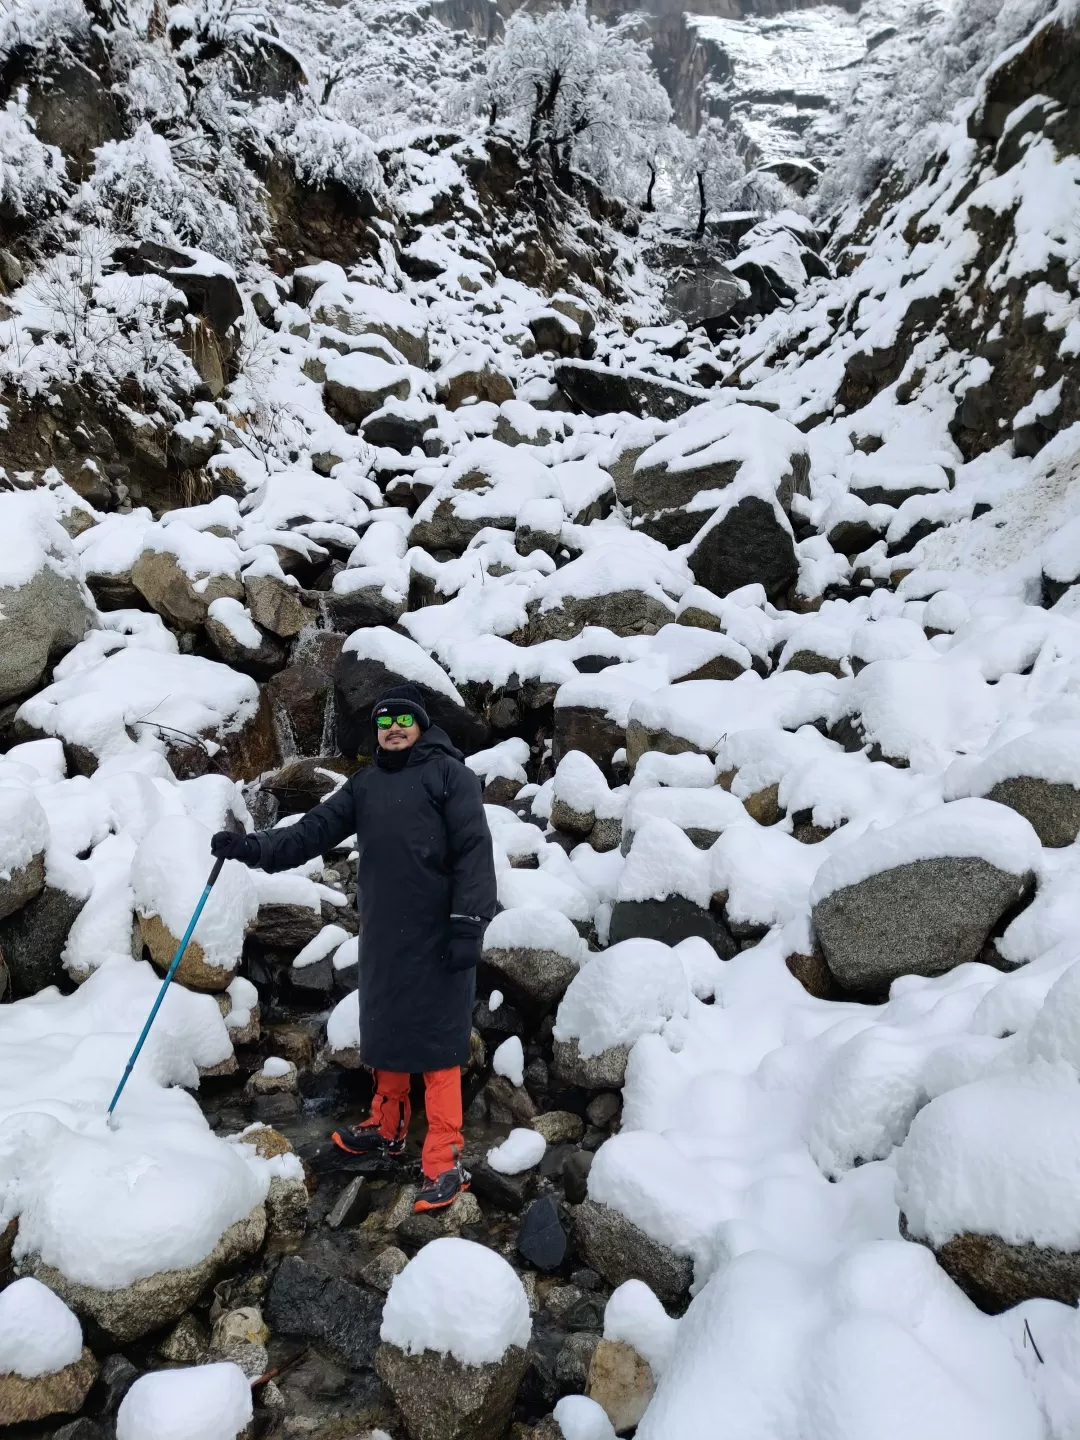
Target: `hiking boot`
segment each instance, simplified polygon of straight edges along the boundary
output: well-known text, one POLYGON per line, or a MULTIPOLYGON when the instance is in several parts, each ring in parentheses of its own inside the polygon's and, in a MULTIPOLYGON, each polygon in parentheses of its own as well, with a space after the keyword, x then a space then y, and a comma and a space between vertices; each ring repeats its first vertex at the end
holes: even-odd
POLYGON ((431 1179, 426 1177, 414 1203, 413 1209, 415 1213, 420 1213, 447 1208, 452 1204, 459 1194, 470 1189, 471 1174, 461 1166, 456 1166, 431 1179))
POLYGON ((377 1124, 369 1121, 354 1127, 341 1127, 332 1133, 333 1144, 348 1155, 376 1160, 390 1160, 404 1155, 405 1139, 403 1134, 390 1139, 382 1135, 377 1124))

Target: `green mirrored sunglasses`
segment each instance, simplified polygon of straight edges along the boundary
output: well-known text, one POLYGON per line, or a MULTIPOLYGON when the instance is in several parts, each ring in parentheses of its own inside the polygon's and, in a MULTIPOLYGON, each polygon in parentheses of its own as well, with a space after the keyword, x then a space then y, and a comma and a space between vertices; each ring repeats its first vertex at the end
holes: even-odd
POLYGON ((387 714, 378 716, 376 720, 376 727, 383 730, 389 730, 395 723, 402 728, 406 729, 411 728, 414 723, 414 716, 410 711, 395 716, 387 714))

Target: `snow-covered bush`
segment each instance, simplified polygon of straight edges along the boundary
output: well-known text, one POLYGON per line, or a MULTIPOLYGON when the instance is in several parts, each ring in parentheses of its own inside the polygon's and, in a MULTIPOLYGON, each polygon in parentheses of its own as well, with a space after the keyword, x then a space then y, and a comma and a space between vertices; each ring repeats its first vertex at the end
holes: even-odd
POLYGON ((65 168, 63 159, 56 147, 43 145, 34 133, 33 122, 27 112, 27 92, 22 88, 0 111, 0 217, 9 222, 41 219, 62 203, 65 185, 65 168))

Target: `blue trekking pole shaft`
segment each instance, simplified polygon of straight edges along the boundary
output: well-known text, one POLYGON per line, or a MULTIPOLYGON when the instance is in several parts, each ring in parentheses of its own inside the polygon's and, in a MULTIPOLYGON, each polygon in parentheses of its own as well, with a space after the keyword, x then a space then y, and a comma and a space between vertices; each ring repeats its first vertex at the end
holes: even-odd
POLYGON ((114 1111, 180 963, 213 887, 221 871, 224 859, 217 859, 186 930, 180 942, 140 1035, 107 1111, 107 1118, 111 1127, 114 1111))

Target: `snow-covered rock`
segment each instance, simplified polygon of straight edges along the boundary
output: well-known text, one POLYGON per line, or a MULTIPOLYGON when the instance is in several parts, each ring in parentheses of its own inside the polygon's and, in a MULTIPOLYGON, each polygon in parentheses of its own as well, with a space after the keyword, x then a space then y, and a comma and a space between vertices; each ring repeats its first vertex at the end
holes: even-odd
POLYGON ((935 975, 977 958, 993 927, 1005 912, 1030 892, 1041 859, 1038 839, 1028 822, 1013 811, 988 801, 968 799, 952 802, 862 838, 850 847, 834 851, 815 879, 811 893, 814 926, 832 973, 846 989, 880 989, 901 974, 935 975))
POLYGON ((3 536, 3 555, 0 567, 0 704, 27 694, 41 680, 48 666, 74 647, 94 623, 90 598, 82 582, 72 542, 45 500, 36 493, 7 493, 0 496, 0 532, 3 536))
POLYGON ((410 1433, 418 1440, 462 1440, 499 1435, 507 1423, 527 1362, 526 1350, 532 1329, 526 1292, 508 1263, 494 1252, 469 1241, 448 1237, 428 1243, 393 1281, 385 1304, 376 1368, 404 1416, 410 1433))
POLYGON ((248 1378, 237 1364, 230 1362, 152 1372, 138 1378, 121 1401, 116 1420, 117 1440, 190 1440, 236 1440, 247 1428, 253 1416, 252 1394, 248 1378))

